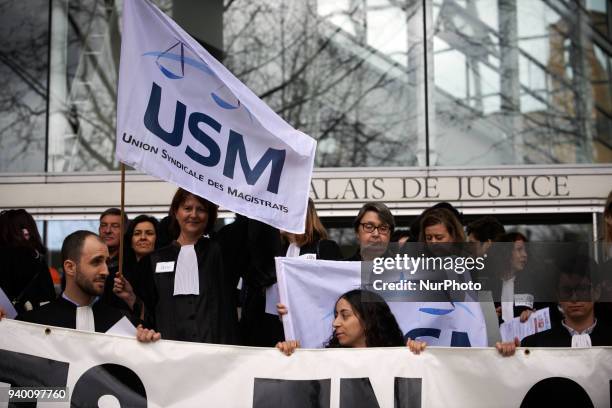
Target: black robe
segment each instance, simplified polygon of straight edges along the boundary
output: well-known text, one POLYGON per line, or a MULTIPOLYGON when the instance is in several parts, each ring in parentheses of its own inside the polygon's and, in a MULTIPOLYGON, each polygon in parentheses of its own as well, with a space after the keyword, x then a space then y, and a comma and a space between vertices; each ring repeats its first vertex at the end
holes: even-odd
MULTIPOLYGON (((240 323, 242 340, 244 345, 266 347, 273 347, 279 341, 284 341, 283 325, 278 316, 265 313, 266 298, 265 293, 267 288, 277 282, 274 257, 279 256, 285 256, 289 243, 283 244, 279 230, 256 220, 248 219, 246 247, 249 265, 243 277, 244 304, 240 323)), ((334 241, 316 239, 313 243, 300 247, 300 255, 311 253, 317 254, 317 259, 341 260, 341 253, 339 247, 334 241)))
MULTIPOLYGON (((53 326, 76 329, 76 305, 60 296, 59 298, 37 309, 27 312, 19 314, 15 319, 22 321, 53 326)), ((103 333, 107 331, 125 316, 119 309, 111 307, 99 300, 93 304, 92 308, 94 317, 95 331, 103 333)))
MULTIPOLYGON (((119 269, 118 255, 108 259, 107 264, 109 272, 105 282, 104 292, 100 300, 112 307, 123 310, 126 313, 132 313, 132 312, 129 306, 124 300, 120 298, 113 292, 114 280, 119 269)), ((127 273, 124 272, 124 277, 131 283, 132 282, 127 273)), ((125 272, 125 260, 124 262, 124 270, 125 272)))
POLYGON ((25 304, 29 301, 34 309, 39 307, 41 302, 48 302, 54 300, 56 297, 54 286, 47 264, 42 255, 36 255, 32 249, 21 247, 2 247, 0 250, 0 286, 10 300, 13 302, 18 313, 25 312, 25 304))
POLYGON ((143 284, 138 286, 141 293, 135 293, 144 300, 150 323, 161 334, 163 339, 222 344, 235 344, 237 333, 237 316, 232 289, 228 283, 229 279, 225 279, 221 251, 218 245, 207 238, 201 238, 195 245, 199 271, 199 295, 173 295, 176 263, 181 248, 177 241, 141 259, 139 264, 140 274, 144 280, 143 284), (169 272, 156 272, 156 265, 162 262, 174 262, 174 269, 169 272))
MULTIPOLYGON (((572 337, 568 330, 561 325, 559 325, 548 330, 525 337, 521 342, 521 347, 571 347, 572 337)), ((592 346, 612 346, 612 328, 603 324, 602 322, 598 321, 590 335, 592 346)))

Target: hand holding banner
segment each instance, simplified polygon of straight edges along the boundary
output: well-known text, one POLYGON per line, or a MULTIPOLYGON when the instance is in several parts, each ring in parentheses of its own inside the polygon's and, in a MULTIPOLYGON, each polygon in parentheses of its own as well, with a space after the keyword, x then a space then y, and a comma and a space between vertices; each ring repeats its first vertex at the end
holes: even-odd
POLYGON ((117 112, 117 158, 128 165, 159 178, 175 183, 187 190, 226 208, 292 233, 303 233, 316 144, 315 140, 293 128, 283 120, 172 20, 146 0, 132 0, 124 3, 123 30, 117 112))

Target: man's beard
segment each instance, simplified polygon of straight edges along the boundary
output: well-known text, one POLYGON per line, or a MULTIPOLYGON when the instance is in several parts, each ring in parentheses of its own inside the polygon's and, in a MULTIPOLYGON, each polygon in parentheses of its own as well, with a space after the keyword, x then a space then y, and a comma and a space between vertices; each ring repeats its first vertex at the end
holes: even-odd
POLYGON ((104 284, 100 290, 99 290, 94 286, 94 282, 87 280, 77 267, 75 279, 77 285, 82 291, 88 295, 93 296, 99 296, 103 294, 104 290, 104 284))

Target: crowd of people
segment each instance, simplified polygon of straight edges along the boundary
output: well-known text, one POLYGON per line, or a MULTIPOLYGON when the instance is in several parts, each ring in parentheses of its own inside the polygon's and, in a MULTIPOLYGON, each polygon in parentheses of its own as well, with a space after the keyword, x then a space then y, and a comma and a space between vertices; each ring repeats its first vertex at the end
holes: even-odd
MULTIPOLYGON (((612 192, 608 197, 604 211, 603 253, 599 264, 586 254, 575 255, 556 275, 555 286, 558 302, 538 302, 528 291, 526 266, 528 261, 527 237, 519 232, 509 232, 495 217, 485 216, 464 226, 460 212, 449 203, 439 203, 427 209, 406 229, 397 229, 393 215, 383 202, 364 203, 352 224, 359 248, 350 257, 344 257, 337 243, 331 239, 316 212, 313 201, 309 200, 304 234, 291 234, 238 214, 234 222, 214 231, 218 211, 216 204, 179 188, 172 200, 167 217, 160 221, 148 215, 140 215, 130 221, 119 209, 111 208, 100 214, 98 234, 88 231, 75 231, 65 238, 61 249, 62 275, 61 291, 57 295, 47 262, 47 254, 33 217, 24 210, 5 210, 0 215, 0 288, 14 306, 19 320, 55 326, 107 333, 122 319, 127 319, 135 326, 138 340, 147 342, 162 339, 209 343, 275 347, 289 356, 299 345, 298 339, 285 339, 281 322, 288 308, 279 302, 276 314, 265 313, 266 293, 276 283, 275 256, 293 257, 309 255, 311 259, 358 261, 371 261, 378 257, 391 255, 391 246, 397 252, 426 251, 436 254, 436 245, 446 245, 445 254, 469 250, 473 256, 488 256, 495 273, 478 277, 495 296, 495 308, 500 324, 518 317, 523 322, 540 307, 550 307, 552 328, 525 338, 495 344, 501 354, 511 356, 518 346, 586 347, 612 344, 609 303, 612 286, 607 274, 612 273, 612 192), (495 250, 495 243, 507 243, 499 247, 510 250, 495 250), (123 233, 124 247, 120 251, 120 238, 123 233)), ((407 346, 416 354, 426 348, 425 340, 405 338, 387 303, 377 294, 363 288, 342 294, 330 309, 334 311, 333 328, 325 347, 378 347, 407 346)))

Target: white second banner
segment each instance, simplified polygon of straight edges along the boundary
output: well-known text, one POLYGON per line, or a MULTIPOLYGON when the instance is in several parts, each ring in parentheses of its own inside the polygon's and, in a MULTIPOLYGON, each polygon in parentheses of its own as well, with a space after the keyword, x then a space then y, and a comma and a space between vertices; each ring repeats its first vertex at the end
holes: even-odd
MULTIPOLYGON (((318 348, 323 346, 331 336, 335 302, 344 292, 361 287, 361 262, 311 260, 296 258, 277 257, 275 261, 281 302, 287 306, 289 311, 288 315, 283 317, 283 322, 286 339, 299 340, 304 347, 318 348)), ((479 302, 404 302, 389 302, 389 306, 405 336, 426 341, 429 345, 440 346, 467 346, 480 347, 487 346, 487 336, 485 320, 479 302)))

